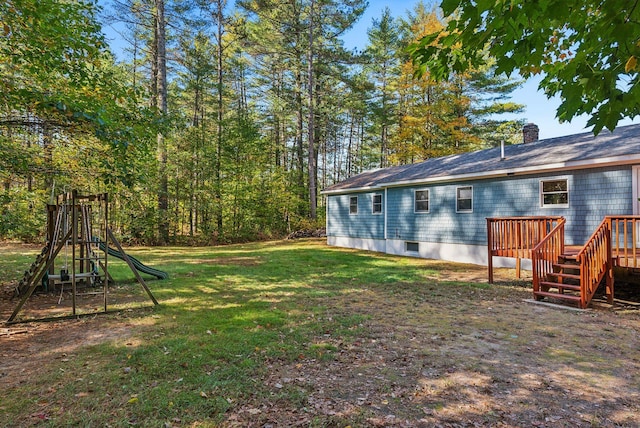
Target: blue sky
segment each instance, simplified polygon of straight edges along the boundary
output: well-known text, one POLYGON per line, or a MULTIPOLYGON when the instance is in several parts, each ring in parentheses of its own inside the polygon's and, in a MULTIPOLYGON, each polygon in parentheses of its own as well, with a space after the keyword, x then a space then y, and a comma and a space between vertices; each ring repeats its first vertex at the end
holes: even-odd
MULTIPOLYGON (((541 139, 586 132, 590 130, 585 127, 589 117, 585 115, 575 118, 569 123, 560 123, 555 116, 560 100, 556 97, 548 99, 542 91, 538 91, 538 85, 540 77, 526 82, 512 94, 512 101, 525 105, 525 111, 517 117, 523 118, 528 122, 533 122, 539 126, 541 139)), ((408 11, 412 11, 419 0, 369 0, 369 6, 361 19, 345 37, 345 45, 349 48, 362 48, 366 43, 366 31, 372 24, 372 19, 379 19, 385 7, 389 7, 393 17, 406 17, 408 11)), ((640 120, 625 120, 620 122, 619 126, 634 123, 640 123, 640 120)), ((425 0, 426 5, 431 2, 425 0)))

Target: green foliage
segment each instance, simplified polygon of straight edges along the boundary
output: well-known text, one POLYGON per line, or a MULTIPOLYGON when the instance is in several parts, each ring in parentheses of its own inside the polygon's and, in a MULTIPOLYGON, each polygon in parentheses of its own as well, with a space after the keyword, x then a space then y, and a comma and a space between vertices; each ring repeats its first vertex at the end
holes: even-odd
MULTIPOLYGON (((502 114, 520 112, 524 106, 508 102, 509 95, 521 83, 502 76, 493 77, 491 68, 487 66, 454 75, 448 82, 438 81, 429 73, 416 76, 414 63, 406 57, 392 87, 396 90, 399 102, 396 108, 399 120, 391 139, 391 159, 397 163, 411 163, 430 158, 495 146, 502 140, 511 141, 518 132, 519 122, 504 120, 502 114)), ((404 46, 408 45, 426 36, 443 30, 446 24, 435 10, 430 10, 420 2, 408 19, 401 24, 404 29, 404 46)))
POLYGON ((16 188, 0 192, 0 236, 6 239, 23 241, 28 242, 41 242, 44 234, 44 224, 46 220, 46 216, 43 209, 43 215, 35 215, 33 211, 37 212, 39 207, 43 207, 46 200, 46 195, 42 192, 31 192, 23 188, 16 188))
POLYGON ((32 172, 39 161, 26 162, 14 148, 20 144, 15 140, 20 134, 27 135, 36 143, 43 138, 41 134, 49 134, 46 144, 57 147, 69 140, 98 140, 110 143, 112 150, 111 157, 105 160, 112 168, 107 181, 127 180, 129 156, 139 156, 155 120, 154 115, 137 104, 138 93, 126 85, 120 68, 115 66, 104 41, 96 17, 96 5, 90 1, 71 2, 22 0, 11 0, 0 5, 0 25, 4 34, 0 41, 0 149, 8 155, 9 171, 23 176, 27 170, 32 172))
POLYGON ((34 227, 45 219, 44 202, 25 189, 55 195, 75 188, 84 193, 110 192, 112 227, 123 240, 134 243, 160 243, 217 244, 281 237, 293 231, 324 226, 323 201, 312 203, 320 189, 367 169, 470 149, 501 138, 507 140, 520 129, 497 120, 495 114, 519 109, 507 99, 513 83, 490 78, 483 72, 461 78, 454 86, 416 79, 403 47, 424 33, 423 24, 443 25, 423 4, 404 20, 393 18, 388 10, 371 24, 368 45, 361 54, 345 51, 341 37, 363 13, 366 1, 293 1, 241 1, 235 8, 225 1, 189 2, 166 0, 168 69, 168 113, 159 113, 159 63, 156 35, 158 2, 123 1, 114 3, 115 15, 104 20, 119 21, 128 45, 119 64, 108 51, 98 20, 97 1, 11 0, 0 4, 0 182, 5 190, 5 222, 0 238, 34 239, 34 227))
POLYGON ((635 118, 640 112, 640 92, 638 59, 640 55, 640 38, 636 23, 640 18, 640 10, 635 3, 624 0, 599 1, 587 0, 568 2, 561 0, 546 0, 535 2, 523 0, 469 2, 460 0, 445 0, 441 4, 444 14, 451 18, 446 28, 429 34, 410 46, 409 50, 421 74, 428 73, 436 79, 443 80, 454 74, 460 74, 487 63, 486 52, 495 59, 496 73, 517 73, 526 78, 536 74, 544 75, 539 87, 549 96, 557 95, 562 99, 556 115, 563 122, 582 114, 592 115, 587 125, 593 125, 595 135, 604 127, 612 130, 623 117, 635 118))

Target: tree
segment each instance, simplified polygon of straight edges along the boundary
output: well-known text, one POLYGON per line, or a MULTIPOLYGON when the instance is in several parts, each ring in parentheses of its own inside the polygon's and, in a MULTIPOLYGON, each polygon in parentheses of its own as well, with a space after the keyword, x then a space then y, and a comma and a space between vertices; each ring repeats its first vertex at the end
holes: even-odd
POLYGON ((147 156, 148 138, 154 131, 153 114, 138 105, 139 93, 126 84, 123 71, 114 61, 105 44, 96 18, 97 10, 93 1, 11 0, 0 3, 0 179, 4 185, 0 197, 0 224, 10 225, 1 232, 2 236, 15 236, 30 239, 42 232, 32 212, 54 191, 58 192, 65 188, 81 188, 90 191, 103 191, 113 185, 131 185, 139 176, 138 162, 147 156))
MULTIPOLYGON (((465 91, 465 75, 458 75, 449 82, 438 82, 427 73, 416 77, 414 66, 410 58, 405 57, 397 81, 397 88, 399 95, 398 114, 399 126, 390 143, 391 159, 399 163, 411 163, 430 158, 468 150, 471 145, 478 142, 478 138, 472 134, 469 119, 465 113, 470 107, 471 101, 465 91)), ((421 2, 415 6, 414 13, 410 13, 407 20, 403 22, 404 33, 403 37, 405 46, 429 33, 443 28, 443 24, 436 12, 421 2)))
MULTIPOLYGON (((63 2, 48 0, 15 0, 0 4, 0 32, 5 34, 0 40, 0 149, 11 157, 3 159, 17 173, 30 173, 35 169, 45 168, 44 184, 48 188, 53 184, 53 152, 57 142, 66 143, 80 138, 86 141, 107 143, 112 149, 104 163, 112 163, 117 156, 124 162, 144 138, 152 124, 148 112, 137 105, 138 94, 123 82, 120 68, 115 65, 104 41, 97 22, 95 5, 89 1, 63 2), (41 155, 29 147, 31 143, 42 146, 41 155), (19 153, 20 139, 26 142, 24 149, 29 154, 19 153), (38 160, 40 155, 45 165, 38 160)), ((103 177, 105 181, 124 179, 126 166, 120 163, 109 177, 103 177)))
MULTIPOLYGON (((261 57, 268 55, 272 58, 262 62, 267 66, 264 71, 270 74, 283 72, 277 78, 271 91, 291 107, 295 115, 295 133, 292 153, 294 157, 293 173, 299 200, 308 200, 304 206, 301 202, 298 214, 308 216, 312 221, 316 219, 318 164, 318 147, 323 146, 319 137, 325 134, 318 116, 318 108, 323 102, 323 92, 332 90, 322 85, 327 81, 324 76, 337 70, 329 65, 344 60, 344 52, 339 37, 352 26, 365 10, 364 0, 307 0, 303 1, 295 0, 278 1, 274 0, 246 0, 238 3, 256 20, 251 23, 253 37, 257 46, 253 46, 261 57), (286 70, 278 70, 272 63, 274 58, 287 64, 286 70), (282 90, 286 84, 286 93, 282 90)), ((273 105, 273 115, 280 121, 280 106, 273 105)), ((280 138, 282 134, 278 130, 273 136, 280 138)))
POLYGON ((399 73, 399 65, 400 39, 398 25, 391 15, 390 10, 387 6, 384 10, 380 19, 374 19, 371 28, 367 30, 368 40, 368 45, 365 50, 366 63, 364 67, 375 87, 374 98, 371 107, 373 115, 373 126, 379 135, 380 149, 379 167, 388 166, 388 152, 389 130, 395 120, 395 109, 397 101, 395 94, 395 89, 392 83, 399 73))
MULTIPOLYGON (((154 65, 156 66, 155 85, 157 92, 153 94, 156 98, 160 114, 166 116, 168 112, 168 105, 166 47, 166 33, 165 4, 164 0, 155 0, 155 39, 154 53, 156 61, 154 65)), ((157 135, 157 148, 158 152, 159 176, 158 201, 159 219, 158 228, 159 240, 161 244, 168 244, 169 238, 168 200, 167 151, 167 144, 164 132, 160 131, 157 135)))
POLYGON ((522 138, 521 133, 523 124, 522 120, 504 118, 503 113, 522 113, 524 105, 510 101, 509 96, 516 88, 522 84, 521 80, 508 79, 504 74, 497 75, 491 67, 483 67, 478 71, 470 73, 465 83, 466 87, 465 91, 471 101, 467 114, 472 125, 471 131, 482 143, 478 149, 498 146, 502 142, 509 144, 515 144, 521 142, 522 138))
POLYGON ((542 0, 535 2, 524 0, 493 0, 489 1, 443 0, 440 7, 450 20, 445 29, 430 33, 410 47, 411 56, 419 68, 420 73, 428 72, 438 80, 448 79, 452 74, 462 73, 487 63, 487 52, 495 61, 495 72, 510 75, 515 72, 526 78, 538 74, 544 75, 539 86, 549 97, 559 95, 561 103, 557 110, 557 118, 564 122, 584 113, 591 115, 587 125, 594 126, 593 133, 598 134, 604 126, 612 131, 623 117, 634 118, 640 114, 640 86, 639 82, 640 62, 640 6, 637 1, 619 0, 578 0, 570 2, 563 0, 542 0))

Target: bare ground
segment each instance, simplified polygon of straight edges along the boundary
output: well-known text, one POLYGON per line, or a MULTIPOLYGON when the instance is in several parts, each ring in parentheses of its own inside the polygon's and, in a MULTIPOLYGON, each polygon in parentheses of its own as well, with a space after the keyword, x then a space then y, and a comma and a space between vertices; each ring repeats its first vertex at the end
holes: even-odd
POLYGON ((327 426, 342 426, 339 421, 353 421, 353 426, 447 427, 488 426, 593 427, 640 427, 640 322, 636 313, 620 315, 610 311, 586 311, 576 312, 522 302, 527 293, 512 288, 510 293, 496 295, 493 290, 472 292, 472 299, 461 298, 447 306, 435 307, 424 301, 409 301, 403 296, 381 299, 371 289, 350 297, 348 302, 335 301, 330 310, 335 316, 342 311, 361 311, 372 315, 362 328, 365 333, 359 341, 346 344, 328 334, 316 339, 319 344, 326 343, 338 349, 336 357, 329 362, 318 364, 317 360, 305 358, 294 364, 271 363, 265 384, 273 388, 300 388, 310 394, 306 405, 298 409, 285 408, 277 401, 241 405, 229 418, 228 426, 289 426, 298 422, 304 426, 319 418, 327 426))
MULTIPOLYGON (((475 288, 457 285, 425 284, 417 293, 415 288, 396 286, 391 289, 371 288, 359 289, 326 300, 324 317, 344 317, 360 313, 364 321, 350 327, 358 332, 357 340, 346 340, 331 330, 314 339, 314 351, 294 361, 268 360, 262 385, 273 391, 272 398, 233 403, 223 426, 230 427, 348 426, 447 427, 640 427, 640 312, 632 305, 620 303, 613 307, 600 304, 584 312, 528 303, 530 290, 514 280, 512 270, 497 270, 497 285, 489 288, 475 288), (300 391, 301 402, 280 399, 282 391, 300 391)), ((125 316, 110 316, 0 327, 0 382, 7 387, 25 382, 46 370, 48 361, 73 354, 79 347, 110 341, 134 340, 137 333, 125 316)), ((470 266, 441 274, 439 281, 486 282, 486 268, 470 266)), ((0 316, 5 320, 16 302, 3 294, 0 303, 0 316)))

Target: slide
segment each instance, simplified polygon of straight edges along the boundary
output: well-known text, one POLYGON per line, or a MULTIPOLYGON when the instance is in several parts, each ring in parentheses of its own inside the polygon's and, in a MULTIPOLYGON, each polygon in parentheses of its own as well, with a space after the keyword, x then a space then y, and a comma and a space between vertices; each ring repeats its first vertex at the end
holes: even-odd
MULTIPOLYGON (((128 256, 132 263, 138 271, 157 277, 159 279, 168 279, 168 275, 166 272, 155 269, 144 264, 134 257, 130 255, 128 256)), ((93 238, 99 245, 100 250, 104 252, 106 247, 107 249, 108 254, 124 261, 124 255, 115 249, 110 247, 107 247, 103 241, 96 237, 93 238)))

